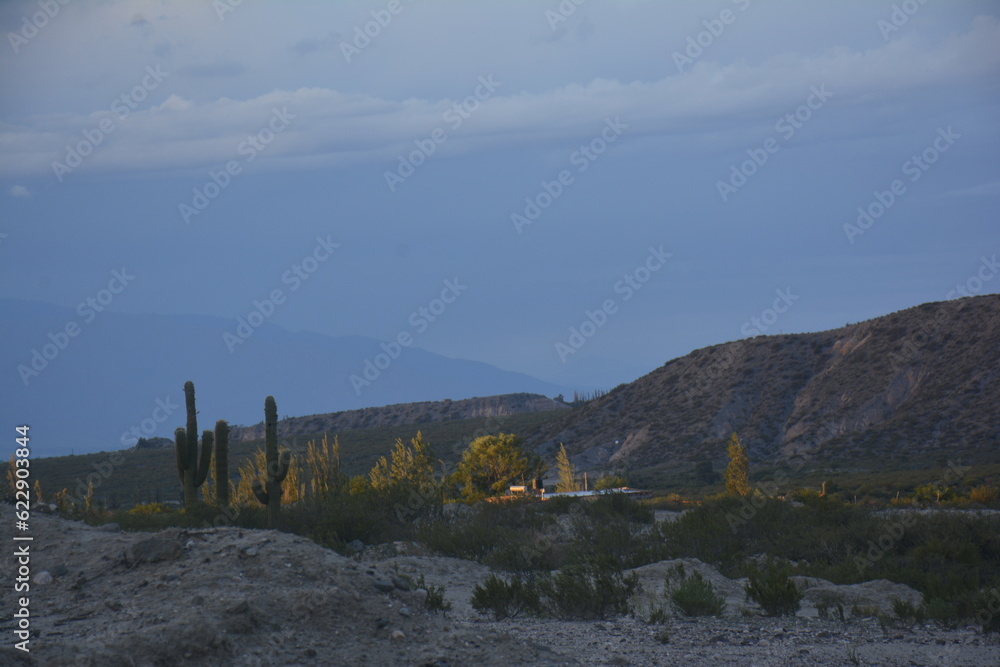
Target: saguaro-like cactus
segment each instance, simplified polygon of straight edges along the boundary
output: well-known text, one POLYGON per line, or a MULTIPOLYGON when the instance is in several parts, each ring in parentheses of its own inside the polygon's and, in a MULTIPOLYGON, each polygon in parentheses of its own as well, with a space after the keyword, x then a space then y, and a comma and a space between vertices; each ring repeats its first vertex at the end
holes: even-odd
POLYGON ((265 449, 266 471, 266 488, 263 488, 259 480, 254 481, 252 488, 255 495, 259 501, 267 507, 268 525, 273 528, 277 526, 279 517, 282 491, 281 486, 288 472, 292 454, 286 450, 279 457, 277 443, 277 408, 273 396, 268 396, 265 401, 265 449))
POLYGON ((194 385, 190 380, 184 386, 187 414, 187 428, 178 428, 175 432, 175 449, 179 476, 183 486, 185 507, 192 507, 198 500, 198 489, 204 482, 207 476, 212 456, 213 437, 210 431, 204 432, 199 456, 194 385))
POLYGON ((230 502, 228 449, 229 435, 229 427, 226 420, 218 420, 215 427, 215 476, 217 504, 221 507, 227 507, 230 502))

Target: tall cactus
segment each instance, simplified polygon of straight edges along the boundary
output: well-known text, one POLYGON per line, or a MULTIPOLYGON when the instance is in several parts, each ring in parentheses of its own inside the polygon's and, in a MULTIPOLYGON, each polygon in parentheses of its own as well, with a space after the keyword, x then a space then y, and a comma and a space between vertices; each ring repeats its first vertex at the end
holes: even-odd
POLYGON ((229 427, 226 420, 218 420, 215 427, 215 478, 217 503, 221 507, 227 507, 230 501, 228 449, 229 435, 229 427))
POLYGON ((265 401, 265 449, 266 471, 266 488, 263 488, 259 480, 254 481, 252 487, 254 494, 261 503, 267 507, 268 526, 272 528, 277 527, 279 518, 282 491, 281 486, 288 472, 291 456, 288 450, 283 451, 279 459, 277 443, 277 408, 273 396, 268 396, 265 401))
POLYGON ((204 432, 199 456, 194 386, 192 381, 187 381, 184 386, 187 414, 187 428, 178 428, 175 432, 175 449, 179 476, 183 486, 185 507, 192 507, 198 500, 198 489, 204 482, 207 476, 212 457, 213 437, 210 431, 204 432))

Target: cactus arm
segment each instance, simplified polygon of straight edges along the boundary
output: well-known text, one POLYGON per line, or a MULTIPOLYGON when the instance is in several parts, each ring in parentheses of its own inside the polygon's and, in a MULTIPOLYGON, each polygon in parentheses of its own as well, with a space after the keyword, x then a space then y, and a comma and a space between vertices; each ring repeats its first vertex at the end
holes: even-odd
POLYGON ((202 436, 202 442, 199 465, 195 473, 194 481, 195 487, 200 487, 204 482, 207 477, 211 462, 213 450, 214 436, 212 431, 205 430, 202 436))
POLYGON ((183 484, 185 470, 185 464, 187 460, 186 439, 185 429, 178 427, 175 431, 175 453, 179 476, 183 484))
POLYGON ((252 489, 254 494, 258 500, 262 505, 268 505, 268 493, 264 489, 259 480, 255 480, 252 484, 252 489))
POLYGON ((215 461, 216 495, 219 506, 226 507, 229 503, 229 483, 228 450, 229 430, 228 423, 224 420, 218 420, 215 429, 215 461))
POLYGON ((192 381, 187 381, 184 386, 187 419, 186 432, 188 439, 187 456, 185 462, 185 469, 189 470, 197 466, 198 458, 197 440, 198 436, 195 397, 195 389, 192 381))

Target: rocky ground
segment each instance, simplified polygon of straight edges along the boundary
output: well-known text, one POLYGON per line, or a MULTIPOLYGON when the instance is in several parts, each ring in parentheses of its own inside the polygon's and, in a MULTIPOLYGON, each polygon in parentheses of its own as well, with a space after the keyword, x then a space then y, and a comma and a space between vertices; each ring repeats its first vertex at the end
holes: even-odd
MULTIPOLYGON (((34 512, 31 522, 31 654, 15 650, 12 616, 15 605, 12 507, 0 505, 0 537, 6 545, 0 567, 2 606, 0 664, 97 666, 236 665, 632 665, 969 665, 1000 665, 1000 640, 979 635, 972 626, 948 632, 931 626, 883 632, 874 619, 819 620, 815 603, 823 592, 835 592, 860 604, 888 606, 890 596, 919 600, 917 592, 885 581, 841 588, 820 580, 800 580, 807 592, 799 617, 772 620, 743 613, 742 582, 726 579, 712 568, 691 559, 684 567, 701 571, 728 600, 725 619, 670 619, 666 625, 649 625, 635 617, 602 622, 569 622, 537 619, 485 620, 470 608, 471 588, 489 573, 477 563, 429 555, 410 545, 382 545, 348 559, 291 534, 225 528, 198 530, 173 529, 154 534, 114 532, 34 512), (453 609, 443 614, 424 609, 425 591, 409 585, 422 575, 431 586, 443 585, 453 609)), ((646 596, 658 596, 671 561, 638 568, 646 596)))

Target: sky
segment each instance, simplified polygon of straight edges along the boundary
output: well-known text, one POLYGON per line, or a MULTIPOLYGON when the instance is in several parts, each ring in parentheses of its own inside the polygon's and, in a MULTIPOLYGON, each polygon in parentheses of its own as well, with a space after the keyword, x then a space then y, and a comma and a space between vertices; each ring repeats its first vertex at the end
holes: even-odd
MULTIPOLYGON (((756 335, 826 330, 931 301, 998 292, 1000 238, 1000 7, 994 2, 786 2, 755 0, 696 2, 506 1, 236 2, 38 0, 0 3, 0 87, 0 296, 72 307, 105 293, 109 311, 139 313, 255 317, 292 331, 393 340, 411 333, 412 345, 450 357, 481 361, 566 386, 610 389, 700 347, 756 335)), ((18 387, 11 368, 3 383, 18 387)))

